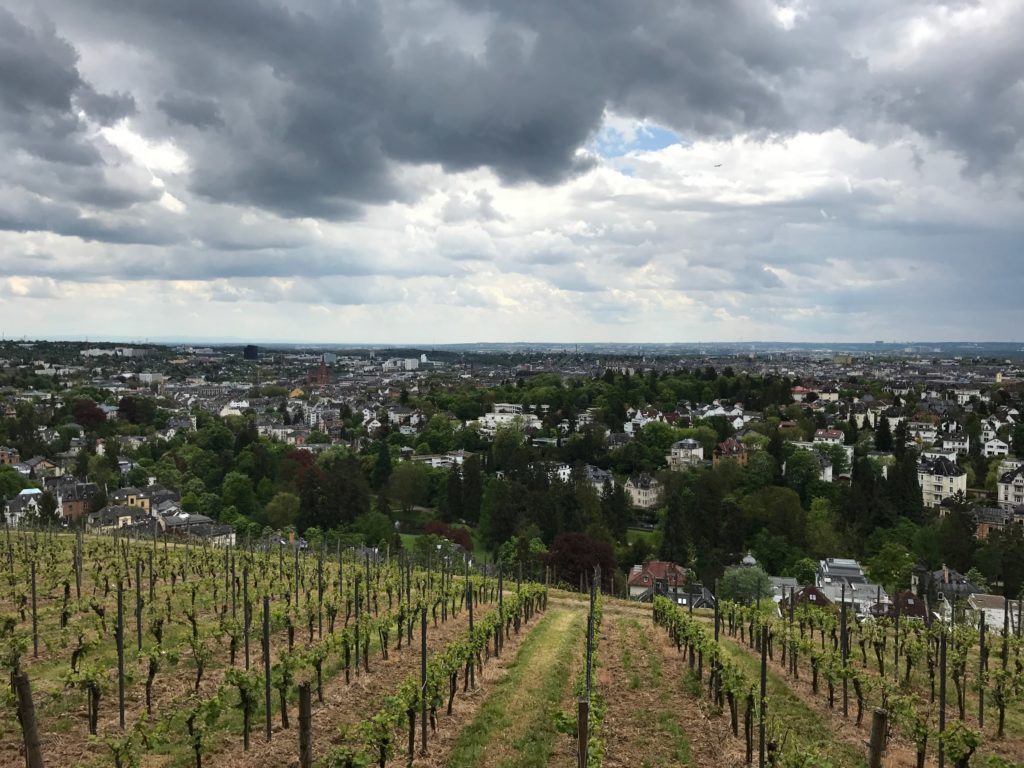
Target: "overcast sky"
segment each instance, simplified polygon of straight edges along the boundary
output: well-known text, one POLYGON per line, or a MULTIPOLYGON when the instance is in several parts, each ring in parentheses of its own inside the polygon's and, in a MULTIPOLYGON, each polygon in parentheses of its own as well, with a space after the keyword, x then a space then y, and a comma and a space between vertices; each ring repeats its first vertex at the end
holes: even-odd
POLYGON ((7 336, 223 337, 347 342, 1022 339, 1024 320, 1024 3, 1019 0, 792 0, 287 0, 6 0, 0 8, 0 330, 7 336))

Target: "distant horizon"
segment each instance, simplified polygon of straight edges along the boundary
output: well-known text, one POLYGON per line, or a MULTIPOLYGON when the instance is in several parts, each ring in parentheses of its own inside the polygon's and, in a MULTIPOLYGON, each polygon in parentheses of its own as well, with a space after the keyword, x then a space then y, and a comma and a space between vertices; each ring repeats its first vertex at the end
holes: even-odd
POLYGON ((867 340, 852 341, 832 340, 806 341, 782 339, 766 340, 734 340, 714 339, 694 341, 588 341, 496 340, 415 342, 411 341, 337 341, 230 337, 166 336, 142 338, 127 336, 111 336, 83 337, 58 335, 33 337, 4 335, 2 342, 21 343, 113 344, 170 346, 181 345, 240 346, 248 345, 265 346, 283 345, 290 346, 353 348, 397 348, 401 349, 435 347, 553 347, 557 348, 580 347, 695 347, 788 346, 802 348, 830 348, 853 347, 882 348, 905 347, 998 347, 1024 345, 1024 340, 867 340))

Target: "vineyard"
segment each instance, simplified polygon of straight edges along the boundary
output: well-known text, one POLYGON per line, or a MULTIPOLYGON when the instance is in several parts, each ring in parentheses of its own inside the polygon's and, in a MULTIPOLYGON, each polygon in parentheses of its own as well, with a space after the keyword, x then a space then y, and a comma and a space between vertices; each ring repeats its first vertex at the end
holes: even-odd
POLYGON ((688 661, 705 696, 726 714, 733 735, 743 741, 745 761, 773 765, 864 765, 862 745, 871 739, 887 745, 885 765, 1019 766, 1024 755, 1024 660, 1021 639, 1006 631, 996 634, 980 626, 926 624, 916 619, 855 621, 844 613, 796 605, 781 619, 772 609, 723 603, 713 619, 692 616, 662 600, 655 605, 655 619, 688 661), (805 719, 819 720, 833 729, 830 739, 807 733, 805 719), (794 704, 803 711, 794 723, 785 721, 794 704), (768 751, 755 757, 755 749, 768 751))
POLYGON ((562 768, 753 765, 840 768, 869 765, 870 742, 884 751, 884 766, 976 766, 994 768, 1021 764, 1024 748, 1024 644, 1017 636, 963 623, 945 626, 909 619, 858 621, 843 613, 796 605, 780 618, 775 611, 723 602, 715 612, 690 613, 658 597, 653 607, 605 598, 594 588, 575 594, 485 571, 463 558, 440 556, 425 564, 368 550, 178 546, 144 540, 8 530, 0 547, 0 661, 10 679, 1 710, 0 753, 12 765, 138 766, 289 765, 347 768, 358 766, 558 766, 562 768))
POLYGON ((506 584, 471 570, 468 562, 447 560, 416 566, 408 559, 278 547, 274 552, 245 547, 222 549, 166 545, 120 538, 7 532, 0 560, 3 576, 0 628, 1 662, 13 682, 4 704, 0 753, 14 761, 23 752, 28 765, 192 765, 213 764, 282 765, 299 759, 330 766, 385 765, 400 755, 424 750, 441 714, 452 712, 455 698, 482 682, 485 667, 546 605, 546 589, 536 584, 506 584), (282 734, 289 729, 300 732, 304 745, 282 734))

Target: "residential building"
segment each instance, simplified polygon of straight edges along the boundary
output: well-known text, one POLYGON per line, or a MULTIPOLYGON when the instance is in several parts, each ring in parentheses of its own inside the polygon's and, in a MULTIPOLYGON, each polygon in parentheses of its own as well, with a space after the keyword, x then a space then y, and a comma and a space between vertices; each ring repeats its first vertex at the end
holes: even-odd
POLYGON ((905 590, 896 593, 892 600, 887 598, 872 605, 868 612, 873 616, 894 619, 898 616, 902 619, 913 618, 927 622, 929 619, 926 601, 916 595, 911 591, 905 590))
POLYGON ((959 493, 966 494, 967 486, 967 479, 966 470, 947 458, 938 458, 934 459, 922 458, 918 464, 918 480, 925 506, 932 507, 939 507, 945 499, 950 498, 959 493))
POLYGON ((743 466, 747 465, 748 455, 746 447, 739 441, 734 438, 730 437, 718 445, 713 452, 713 463, 716 467, 722 460, 731 460, 739 462, 743 466))
POLYGON ((95 483, 81 481, 69 474, 61 477, 47 478, 43 480, 44 488, 54 494, 57 500, 60 515, 66 520, 76 520, 86 515, 90 508, 93 497, 100 492, 95 483))
POLYGON ((140 509, 148 515, 156 506, 165 501, 180 501, 180 495, 176 492, 159 485, 154 485, 144 488, 128 487, 114 491, 108 497, 112 505, 119 505, 140 509))
POLYGON ((829 599, 821 589, 813 585, 802 586, 785 592, 778 602, 780 615, 784 616, 788 615, 791 598, 794 606, 808 605, 821 608, 832 606, 833 602, 829 599))
POLYGON ((999 456, 1007 456, 1009 453, 1009 447, 1007 443, 997 438, 993 438, 986 441, 983 446, 983 455, 987 458, 999 456))
POLYGON ((944 449, 953 451, 958 455, 964 456, 968 455, 970 447, 970 437, 965 433, 942 435, 942 445, 944 449))
POLYGON ((1009 600, 1005 596, 983 593, 974 593, 967 598, 967 606, 973 617, 973 623, 976 627, 979 620, 983 615, 986 628, 993 632, 998 633, 1008 626, 1012 635, 1019 631, 1018 618, 1021 614, 1020 600, 1009 600))
POLYGON ((702 463, 704 458, 702 445, 698 440, 687 438, 672 444, 666 458, 669 470, 677 471, 702 463))
POLYGON ((938 431, 936 426, 929 422, 912 421, 907 423, 907 434, 908 440, 912 440, 918 444, 929 445, 933 444, 938 437, 938 431))
POLYGON ((624 485, 633 506, 643 509, 653 509, 659 505, 662 485, 654 478, 644 473, 639 475, 630 476, 624 485))
POLYGON ((941 569, 929 573, 928 577, 942 599, 948 602, 954 600, 965 599, 971 595, 982 591, 962 574, 944 565, 941 569))
POLYGON ((37 456, 26 460, 22 463, 29 468, 29 477, 38 478, 50 477, 59 475, 61 471, 57 464, 43 457, 37 456))
POLYGON ((844 445, 845 440, 845 435, 843 431, 836 429, 820 429, 815 432, 813 443, 824 444, 844 445))
POLYGON ((1015 469, 1004 473, 997 482, 997 503, 1001 509, 1010 510, 1017 506, 1024 505, 1024 465, 1020 465, 1015 469))
POLYGON ((91 514, 86 517, 86 525, 87 529, 95 531, 118 529, 138 524, 144 522, 148 519, 148 515, 145 511, 138 507, 118 505, 109 505, 91 514))
POLYGON ((313 367, 308 370, 306 379, 308 387, 319 388, 327 387, 330 383, 330 371, 328 367, 325 363, 321 363, 313 367))
POLYGON ((816 586, 822 587, 834 584, 844 584, 849 585, 866 583, 866 578, 863 569, 857 560, 845 558, 827 558, 819 562, 816 574, 816 586))
POLYGON ((4 506, 4 514, 7 524, 13 527, 21 525, 28 519, 38 516, 40 512, 40 498, 43 492, 37 488, 29 488, 21 491, 14 498, 7 500, 4 506))
POLYGON ((655 596, 662 596, 677 602, 680 597, 685 596, 685 586, 687 582, 687 570, 681 566, 667 561, 653 560, 641 565, 634 565, 630 572, 627 582, 630 600, 649 601, 655 596))
POLYGON ((8 466, 20 463, 20 455, 17 449, 4 446, 0 446, 0 465, 4 465, 8 466))
POLYGON ((1020 524, 1020 517, 1024 515, 1024 508, 1022 508, 1020 516, 1011 511, 995 507, 974 507, 973 512, 976 526, 976 537, 980 540, 986 539, 991 531, 1004 529, 1015 523, 1020 524))

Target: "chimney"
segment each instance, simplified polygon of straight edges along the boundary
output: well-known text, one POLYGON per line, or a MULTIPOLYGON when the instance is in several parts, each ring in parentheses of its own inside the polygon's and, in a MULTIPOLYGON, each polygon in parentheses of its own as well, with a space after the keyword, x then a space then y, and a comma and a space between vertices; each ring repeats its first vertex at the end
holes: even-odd
POLYGON ((942 567, 943 575, 943 583, 949 584, 949 569, 944 563, 942 567))

